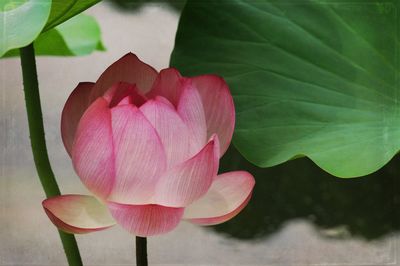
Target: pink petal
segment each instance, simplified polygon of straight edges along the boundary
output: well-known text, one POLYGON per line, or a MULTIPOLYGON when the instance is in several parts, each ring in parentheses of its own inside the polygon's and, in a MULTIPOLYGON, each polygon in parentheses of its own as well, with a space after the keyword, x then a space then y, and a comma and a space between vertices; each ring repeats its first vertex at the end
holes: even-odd
POLYGON ((127 105, 132 104, 132 100, 131 96, 127 96, 123 98, 122 97, 122 101, 121 99, 117 105, 119 106, 122 105, 127 105))
POLYGON ((225 153, 231 141, 234 129, 235 119, 235 111, 232 97, 226 82, 220 77, 213 75, 205 75, 192 78, 193 83, 200 93, 203 103, 207 125, 207 136, 209 137, 213 134, 217 134, 221 143, 221 156, 225 153))
POLYGON ((156 189, 155 200, 156 203, 166 206, 175 207, 183 207, 188 205, 202 196, 208 191, 213 179, 216 175, 218 170, 219 157, 219 148, 218 137, 214 136, 210 141, 200 152, 190 159, 182 163, 167 171, 160 179, 156 189))
POLYGON ((174 229, 179 223, 183 214, 184 208, 172 208, 153 204, 147 205, 127 205, 110 202, 108 205, 110 212, 115 219, 121 226, 134 235, 145 237, 166 233, 174 229))
POLYGON ((147 94, 148 98, 154 98, 157 96, 162 96, 166 98, 175 106, 177 106, 178 102, 180 96, 186 81, 186 79, 181 76, 178 70, 174 68, 168 68, 160 71, 156 79, 150 92, 147 94))
POLYGON ((224 222, 230 219, 240 212, 247 204, 251 196, 255 182, 253 177, 250 173, 242 171, 236 171, 234 172, 230 172, 218 175, 206 195, 187 207, 185 210, 184 219, 188 219, 192 222, 205 225, 208 224, 216 224, 224 222))
POLYGON ((157 76, 157 72, 155 69, 139 60, 137 56, 131 53, 128 53, 110 66, 106 69, 97 81, 93 89, 93 93, 91 95, 91 99, 95 99, 98 97, 102 96, 104 92, 108 90, 114 83, 119 82, 126 82, 132 84, 136 84, 140 91, 144 93, 148 92, 151 88, 153 83, 157 76))
POLYGON ((161 140, 166 152, 168 168, 184 161, 190 157, 190 137, 188 128, 173 107, 169 104, 165 103, 166 99, 163 101, 157 100, 162 97, 158 97, 157 99, 148 101, 140 107, 141 111, 156 130, 161 140))
POLYGON ((111 108, 119 104, 122 100, 126 98, 130 101, 127 102, 136 106, 140 106, 145 103, 147 99, 138 90, 136 86, 129 83, 123 82, 120 82, 116 83, 109 89, 105 92, 103 98, 105 98, 109 103, 109 107, 111 108))
POLYGON ((132 105, 122 105, 112 108, 112 128, 114 144, 116 177, 114 187, 109 199, 111 201, 128 204, 144 204, 149 203, 150 199, 154 193, 155 185, 159 178, 166 168, 166 157, 164 148, 156 131, 138 108, 132 105))
POLYGON ((197 153, 205 144, 207 140, 207 128, 204 110, 203 104, 199 92, 190 84, 187 85, 182 92, 177 108, 178 112, 189 129, 192 138, 191 145, 191 154, 197 153))
POLYGON ((108 107, 108 103, 104 98, 99 98, 89 107, 82 117, 79 123, 74 143, 72 149, 72 159, 74 167, 78 175, 87 188, 94 194, 103 199, 107 198, 113 186, 115 174, 113 144, 111 125, 111 113, 108 107))
POLYGON ((156 96, 154 99, 165 104, 169 106, 170 108, 175 109, 175 107, 169 100, 162 96, 156 96))
POLYGON ((63 231, 74 234, 80 234, 103 230, 113 226, 115 223, 106 206, 101 203, 95 198, 91 196, 81 195, 63 195, 44 200, 42 203, 46 213, 55 226, 56 226, 63 231))
POLYGON ((89 102, 89 96, 94 85, 94 83, 88 82, 82 82, 75 88, 67 100, 64 107, 62 112, 61 123, 61 133, 63 142, 66 149, 69 155, 71 156, 71 152, 72 146, 74 140, 75 134, 79 121, 91 102, 89 102))

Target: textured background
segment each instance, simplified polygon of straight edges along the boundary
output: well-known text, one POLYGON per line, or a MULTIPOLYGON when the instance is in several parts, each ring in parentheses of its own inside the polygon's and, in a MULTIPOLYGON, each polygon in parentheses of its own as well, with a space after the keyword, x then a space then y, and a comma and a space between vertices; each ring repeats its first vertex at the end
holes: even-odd
MULTIPOLYGON (((295 219, 284 224, 281 229, 266 237, 255 240, 239 240, 225 234, 183 222, 175 231, 166 235, 149 239, 149 258, 152 265, 354 265, 399 265, 396 259, 399 252, 396 234, 390 234, 368 242, 361 238, 337 237, 344 228, 321 231, 304 219, 295 219)), ((37 62, 46 134, 50 158, 61 189, 63 193, 87 193, 75 174, 61 141, 59 129, 61 109, 71 90, 81 81, 95 81, 105 68, 127 52, 132 51, 143 60, 159 70, 168 66, 169 56, 173 48, 175 34, 179 17, 178 11, 165 4, 150 4, 134 10, 121 10, 106 1, 88 10, 100 23, 107 52, 95 53, 89 56, 72 58, 40 57, 37 62)), ((20 64, 18 59, 0 59, 0 148, 0 265, 66 265, 62 248, 56 231, 42 210, 41 203, 44 196, 35 171, 31 154, 23 97, 20 64)), ((134 238, 117 226, 110 230, 77 237, 85 265, 132 265, 134 261, 134 238)))

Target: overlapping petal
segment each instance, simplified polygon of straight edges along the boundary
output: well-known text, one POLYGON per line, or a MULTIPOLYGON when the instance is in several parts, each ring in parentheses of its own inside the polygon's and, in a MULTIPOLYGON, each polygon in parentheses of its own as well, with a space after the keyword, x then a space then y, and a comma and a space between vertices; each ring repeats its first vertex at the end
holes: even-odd
POLYGON ((101 203, 94 197, 85 195, 64 195, 44 200, 42 204, 46 213, 52 222, 61 230, 69 233, 80 234, 107 229, 116 223, 110 214, 106 206, 101 203))
POLYGON ((140 107, 140 110, 156 130, 161 140, 166 152, 168 169, 169 168, 188 159, 190 152, 191 136, 188 128, 171 104, 166 103, 167 99, 164 98, 164 101, 160 100, 161 96, 154 100, 150 100, 140 107))
POLYGON ((144 95, 140 93, 136 85, 133 85, 129 83, 123 82, 119 82, 117 83, 116 83, 112 86, 104 93, 103 98, 107 100, 109 102, 109 106, 110 108, 114 107, 119 104, 124 99, 128 100, 126 104, 133 104, 136 106, 140 106, 145 103, 147 99, 144 95))
POLYGON ((69 155, 71 156, 71 152, 72 146, 74 140, 75 134, 79 121, 91 102, 89 100, 89 96, 94 85, 94 83, 88 82, 81 82, 73 91, 67 100, 64 107, 62 112, 61 123, 61 133, 63 142, 66 149, 69 155))
POLYGON ((174 68, 168 68, 161 70, 156 79, 150 91, 147 95, 150 98, 154 98, 157 96, 161 96, 166 98, 175 106, 177 106, 180 96, 185 86, 186 79, 181 76, 178 70, 174 68))
POLYGON ((157 71, 152 67, 139 60, 137 56, 131 53, 128 53, 117 61, 107 68, 96 82, 91 95, 91 99, 95 99, 103 95, 114 83, 119 82, 126 82, 137 86, 142 93, 147 93, 151 88, 157 76, 157 71))
POLYGON ((197 201, 190 205, 185 210, 184 219, 188 219, 191 222, 204 225, 208 225, 221 223, 230 219, 240 212, 247 204, 251 196, 255 182, 253 176, 247 172, 241 171, 235 171, 222 174, 217 176, 206 195, 205 195, 197 201))
POLYGON ((231 141, 234 129, 235 121, 235 112, 233 100, 227 84, 221 77, 214 75, 204 75, 191 78, 194 85, 198 90, 201 96, 205 114, 207 126, 207 136, 209 137, 213 134, 217 134, 220 140, 221 150, 221 156, 225 153, 231 141))
POLYGON ((82 117, 77 128, 75 139, 72 149, 72 159, 74 167, 78 175, 87 188, 93 193, 99 197, 105 199, 109 194, 113 186, 115 177, 113 136, 111 126, 111 113, 106 100, 102 98, 98 98, 87 110, 82 117))
POLYGON ((183 217, 191 222, 204 225, 221 223, 233 217, 245 207, 250 199, 255 179, 248 173, 240 171, 217 175, 220 158, 229 146, 233 133, 235 116, 233 101, 227 85, 222 78, 212 75, 207 75, 190 78, 182 77, 175 68, 164 69, 159 73, 130 53, 126 55, 110 66, 100 77, 96 83, 81 83, 70 96, 64 108, 61 127, 64 145, 71 156, 75 170, 88 189, 107 204, 107 208, 91 196, 67 195, 44 201, 43 205, 48 215, 55 225, 65 231, 73 233, 84 233, 104 229, 114 224, 114 219, 131 233, 143 237, 165 233, 175 228, 183 217))
POLYGON ((154 204, 144 205, 128 205, 111 202, 108 205, 110 211, 115 220, 124 228, 134 235, 145 237, 166 233, 174 229, 179 223, 182 217, 184 210, 183 208, 179 208, 167 207, 154 204))
POLYGON ((219 148, 218 137, 215 135, 203 149, 198 154, 186 161, 168 170, 160 179, 157 185, 154 199, 157 204, 173 207, 185 207, 205 194, 210 187, 213 179, 217 175, 219 160, 219 148))
POLYGON ((207 127, 207 139, 213 134, 217 134, 221 143, 221 156, 225 153, 231 141, 235 123, 235 112, 233 100, 227 84, 221 77, 214 75, 204 75, 191 78, 182 77, 176 69, 172 68, 166 68, 168 69, 161 70, 151 90, 147 96, 150 98, 160 95, 168 99, 173 105, 177 107, 183 92, 188 85, 193 86, 197 89, 201 97, 204 110, 207 127))
POLYGON ((191 138, 191 154, 195 154, 203 147, 207 140, 207 128, 204 109, 200 94, 199 93, 196 88, 192 86, 190 81, 183 90, 180 97, 177 108, 179 114, 189 129, 190 134, 191 138))
POLYGON ((116 175, 114 186, 109 198, 110 201, 128 204, 144 204, 149 202, 154 193, 155 185, 163 172, 166 170, 166 157, 164 148, 160 139, 155 129, 138 108, 132 105, 122 105, 112 108, 112 134, 114 143, 115 159, 115 169, 116 175))

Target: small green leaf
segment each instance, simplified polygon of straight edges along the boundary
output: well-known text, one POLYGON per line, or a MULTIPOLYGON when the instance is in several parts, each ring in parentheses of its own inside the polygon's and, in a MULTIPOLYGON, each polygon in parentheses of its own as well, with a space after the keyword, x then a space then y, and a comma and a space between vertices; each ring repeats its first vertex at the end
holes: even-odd
MULTIPOLYGON (((89 54, 95 50, 100 46, 102 47, 101 40, 101 33, 100 28, 95 19, 91 16, 83 14, 74 17, 56 27, 57 32, 62 36, 70 53, 66 53, 63 55, 84 55, 89 54)), ((42 38, 38 38, 36 46, 40 55, 40 48, 42 48, 44 54, 51 43, 50 39, 48 39, 44 33, 42 38)), ((58 49, 58 51, 54 50, 54 55, 62 55, 58 49)))
POLYGON ((0 57, 4 55, 8 51, 12 49, 22 47, 27 45, 37 38, 45 25, 50 13, 51 4, 51 0, 26 0, 22 1, 18 0, 8 0, 4 1, 1 1, 0 8, 0 27, 1 31, 0 36, 0 57))
POLYGON ((49 18, 45 27, 44 31, 47 31, 62 23, 67 20, 76 15, 82 12, 92 6, 101 1, 102 0, 53 0, 52 3, 51 12, 49 18))
MULTIPOLYGON (((34 43, 36 55, 67 56, 80 56, 89 54, 96 50, 104 51, 105 49, 101 41, 101 34, 100 29, 96 21, 93 17, 84 14, 80 14, 56 27, 40 35, 34 43)), ((15 56, 19 55, 19 50, 15 49, 7 53, 5 57, 15 56)))
POLYGON ((189 1, 184 8, 179 25, 171 64, 189 75, 212 73, 222 75, 227 81, 233 93, 237 114, 234 144, 247 159, 260 167, 269 167, 300 156, 307 156, 323 169, 336 176, 351 177, 366 175, 377 170, 387 163, 400 149, 400 111, 399 62, 399 24, 398 13, 399 1, 374 0, 336 1, 274 1, 232 0, 189 1))

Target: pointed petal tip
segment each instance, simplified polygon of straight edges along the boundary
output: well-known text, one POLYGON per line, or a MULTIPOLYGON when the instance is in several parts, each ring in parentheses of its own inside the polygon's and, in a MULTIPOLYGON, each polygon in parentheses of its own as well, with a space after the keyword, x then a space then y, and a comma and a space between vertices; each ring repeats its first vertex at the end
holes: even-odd
POLYGON ((145 103, 147 99, 146 98, 140 91, 136 84, 132 84, 127 82, 121 81, 115 83, 106 91, 102 97, 109 103, 109 107, 112 108, 118 105, 121 100, 123 99, 127 96, 129 96, 129 103, 133 104, 136 106, 140 106, 145 103))
POLYGON ((176 111, 176 110, 172 103, 166 98, 162 96, 157 96, 154 98, 149 100, 149 101, 154 100, 165 104, 171 108, 171 109, 176 111))
POLYGON ((160 71, 157 76, 153 84, 151 89, 147 95, 150 98, 154 98, 158 95, 166 98, 175 106, 177 106, 178 100, 180 96, 181 92, 183 88, 183 82, 186 78, 182 77, 178 70, 174 68, 167 68, 160 71))
POLYGON ((134 56, 138 57, 132 52, 130 51, 123 56, 134 56))
POLYGON ((160 70, 159 74, 160 76, 162 72, 163 75, 170 75, 172 74, 180 78, 182 78, 182 76, 179 71, 179 70, 174 67, 170 67, 160 70))
POLYGON ((101 96, 115 83, 119 81, 124 81, 132 84, 136 84, 140 90, 144 94, 148 92, 152 86, 157 76, 158 72, 151 66, 145 63, 138 58, 135 54, 131 53, 127 53, 112 64, 104 71, 96 82, 93 91, 90 96, 91 99, 95 99, 101 96))
POLYGON ((77 85, 77 87, 80 86, 88 86, 92 85, 92 87, 95 83, 94 82, 86 81, 81 81, 83 82, 79 82, 77 85))
POLYGON ((213 134, 210 139, 208 144, 213 146, 214 150, 214 154, 216 158, 217 161, 219 162, 221 148, 219 138, 217 134, 213 134))
POLYGON ((217 134, 215 133, 213 134, 212 134, 209 140, 209 143, 215 144, 219 144, 219 139, 217 134))

